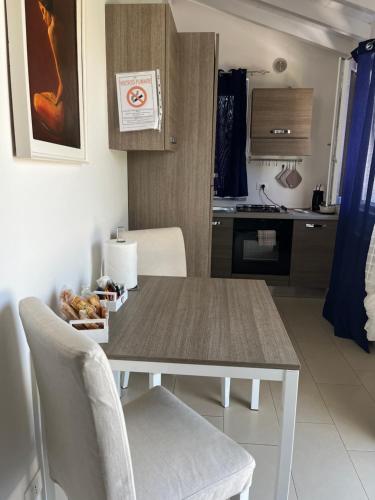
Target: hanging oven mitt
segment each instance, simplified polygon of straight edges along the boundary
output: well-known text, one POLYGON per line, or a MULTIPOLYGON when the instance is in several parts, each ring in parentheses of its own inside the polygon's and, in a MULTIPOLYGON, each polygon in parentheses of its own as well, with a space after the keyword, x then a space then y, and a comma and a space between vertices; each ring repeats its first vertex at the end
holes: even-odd
POLYGON ((288 188, 289 186, 286 181, 287 178, 290 173, 290 168, 288 164, 284 170, 284 171, 282 174, 279 179, 279 183, 284 187, 288 188))
POLYGON ((302 177, 301 176, 297 170, 296 165, 296 161, 293 168, 286 178, 286 182, 289 188, 293 189, 297 187, 301 182, 302 181, 302 177))
POLYGON ((282 166, 282 170, 275 176, 275 180, 280 183, 280 179, 283 174, 284 174, 285 167, 284 163, 282 166))

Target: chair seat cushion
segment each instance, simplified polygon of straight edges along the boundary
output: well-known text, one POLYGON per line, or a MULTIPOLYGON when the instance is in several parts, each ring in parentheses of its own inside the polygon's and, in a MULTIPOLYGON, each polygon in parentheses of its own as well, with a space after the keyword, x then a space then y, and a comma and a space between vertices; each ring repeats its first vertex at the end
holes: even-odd
POLYGON ((255 465, 254 459, 240 446, 216 428, 164 388, 156 387, 124 407, 125 418, 127 427, 134 474, 137 500, 180 500, 184 499, 199 500, 212 500, 227 499, 250 486, 255 465))

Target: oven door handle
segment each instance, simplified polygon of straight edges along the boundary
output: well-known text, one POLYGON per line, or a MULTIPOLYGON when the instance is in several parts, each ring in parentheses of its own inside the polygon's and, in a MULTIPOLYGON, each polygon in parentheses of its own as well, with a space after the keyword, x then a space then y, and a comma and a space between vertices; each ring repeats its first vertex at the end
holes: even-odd
POLYGON ((306 228, 311 229, 320 229, 325 228, 328 226, 325 224, 318 224, 310 223, 306 223, 306 228))

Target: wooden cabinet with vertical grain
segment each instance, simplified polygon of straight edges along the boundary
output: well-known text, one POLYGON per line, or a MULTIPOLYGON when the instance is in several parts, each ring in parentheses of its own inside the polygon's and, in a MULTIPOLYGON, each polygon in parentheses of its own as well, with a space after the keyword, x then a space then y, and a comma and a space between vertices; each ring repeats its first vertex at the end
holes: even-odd
POLYGON ((315 288, 328 288, 335 244, 337 221, 327 220, 324 219, 320 220, 294 220, 290 281, 290 286, 297 286, 315 288))
POLYGON ((311 130, 313 99, 313 89, 305 88, 264 88, 253 90, 252 101, 251 140, 251 155, 291 155, 302 156, 311 154, 311 130))
POLYGON ((168 4, 106 4, 106 33, 107 79, 109 145, 111 149, 120 150, 161 151, 168 150, 175 151, 178 138, 177 129, 178 116, 177 114, 179 59, 178 37, 171 9, 168 4), (116 80, 116 73, 152 70, 160 69, 163 112, 161 131, 151 130, 128 132, 120 132, 119 125, 116 80))
POLYGON ((212 217, 211 206, 211 190, 216 116, 215 112, 216 64, 215 33, 179 33, 180 61, 179 85, 181 98, 178 113, 179 125, 179 144, 175 153, 133 151, 128 154, 129 224, 129 229, 140 229, 179 226, 183 231, 186 249, 188 276, 210 276, 211 224, 212 217))
POLYGON ((233 218, 226 218, 214 217, 212 224, 212 238, 211 277, 222 277, 229 278, 232 274, 232 258, 233 236, 233 218))

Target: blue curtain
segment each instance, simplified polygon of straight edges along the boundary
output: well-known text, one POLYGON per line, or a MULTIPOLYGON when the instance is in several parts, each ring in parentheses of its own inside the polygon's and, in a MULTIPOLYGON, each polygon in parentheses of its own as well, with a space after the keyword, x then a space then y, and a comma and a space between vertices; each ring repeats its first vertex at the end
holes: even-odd
POLYGON ((216 135, 215 172, 215 186, 216 196, 223 197, 243 197, 248 195, 246 163, 246 140, 247 128, 246 124, 247 104, 247 88, 246 81, 247 73, 246 69, 240 69, 227 72, 219 71, 218 84, 217 118, 216 135))
POLYGON ((359 47, 352 54, 357 63, 357 74, 345 172, 343 184, 342 201, 340 212, 331 280, 323 312, 324 317, 332 323, 336 336, 352 339, 368 352, 369 346, 364 328, 367 318, 363 303, 365 295, 365 265, 372 232, 375 222, 375 196, 374 187, 375 165, 374 143, 375 129, 375 40, 359 43, 359 47))

